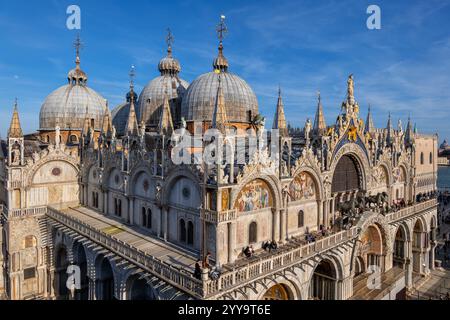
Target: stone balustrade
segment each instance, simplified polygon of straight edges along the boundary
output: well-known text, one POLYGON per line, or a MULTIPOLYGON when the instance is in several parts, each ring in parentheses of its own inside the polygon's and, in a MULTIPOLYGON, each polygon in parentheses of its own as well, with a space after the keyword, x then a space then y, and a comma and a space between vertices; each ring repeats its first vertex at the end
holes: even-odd
POLYGON ((206 210, 202 215, 202 217, 205 221, 210 223, 217 224, 226 222, 231 221, 236 219, 236 210, 218 211, 206 210))
POLYGON ((209 280, 204 283, 205 297, 210 297, 237 286, 256 280, 260 277, 276 272, 322 252, 330 249, 354 238, 358 235, 358 231, 355 226, 354 228, 334 234, 306 245, 299 245, 293 248, 285 249, 282 247, 275 253, 270 256, 252 261, 247 264, 222 273, 220 278, 216 280, 209 280))
POLYGON ((387 214, 386 217, 387 222, 391 223, 400 220, 404 218, 424 211, 428 209, 431 209, 437 206, 438 202, 437 203, 437 199, 432 199, 424 202, 418 203, 412 206, 407 207, 399 210, 395 212, 387 214))
POLYGON ((38 207, 23 209, 12 209, 8 211, 8 218, 10 219, 14 219, 28 217, 32 216, 43 215, 47 213, 47 208, 48 207, 44 206, 42 207, 38 207))

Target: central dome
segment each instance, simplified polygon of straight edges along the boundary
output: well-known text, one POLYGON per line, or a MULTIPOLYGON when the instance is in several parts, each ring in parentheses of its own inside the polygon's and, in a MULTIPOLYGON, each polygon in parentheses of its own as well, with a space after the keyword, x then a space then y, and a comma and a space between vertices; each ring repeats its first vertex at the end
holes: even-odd
POLYGON ((182 101, 181 113, 186 121, 212 121, 219 85, 219 77, 221 77, 221 84, 225 101, 226 115, 229 122, 244 123, 250 123, 259 112, 257 98, 250 86, 245 81, 235 74, 228 72, 228 62, 222 52, 223 48, 221 43, 218 56, 213 62, 214 72, 203 74, 190 85, 182 101))
POLYGON ((189 84, 178 76, 181 69, 179 61, 172 57, 172 47, 169 44, 167 56, 165 57, 159 62, 158 67, 161 75, 148 83, 144 88, 139 97, 137 110, 136 111, 139 122, 143 121, 148 128, 154 128, 159 124, 161 112, 164 102, 165 96, 167 95, 171 109, 171 113, 175 124, 179 123, 181 119, 180 112, 181 104, 181 100, 189 84))

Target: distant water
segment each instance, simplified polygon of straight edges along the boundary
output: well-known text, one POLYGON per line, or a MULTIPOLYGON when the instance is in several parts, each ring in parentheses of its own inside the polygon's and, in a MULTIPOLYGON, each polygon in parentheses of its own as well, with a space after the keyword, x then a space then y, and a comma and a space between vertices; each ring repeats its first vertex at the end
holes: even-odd
POLYGON ((438 178, 437 185, 438 183, 438 188, 450 188, 450 166, 439 166, 438 169, 438 178))

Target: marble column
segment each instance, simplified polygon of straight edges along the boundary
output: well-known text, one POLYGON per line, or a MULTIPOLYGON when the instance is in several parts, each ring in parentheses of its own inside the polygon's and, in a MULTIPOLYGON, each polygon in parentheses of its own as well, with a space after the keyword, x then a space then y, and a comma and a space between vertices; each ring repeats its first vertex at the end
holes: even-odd
POLYGON ((234 261, 234 252, 236 244, 236 222, 230 222, 232 223, 228 223, 228 263, 233 263, 234 261))
POLYGON ((287 218, 286 209, 281 209, 280 212, 280 220, 281 228, 280 239, 280 243, 284 243, 286 241, 287 231, 287 218))
POLYGON ((88 289, 88 299, 91 300, 96 300, 95 280, 89 278, 88 289))
POLYGON ((104 215, 108 216, 108 192, 107 190, 103 192, 103 211, 104 215))
POLYGON ((134 224, 134 198, 130 197, 128 201, 129 202, 128 213, 128 223, 132 225, 134 224))
POLYGON ((163 217, 162 221, 163 227, 162 225, 163 237, 164 241, 167 241, 168 239, 168 209, 167 207, 163 207, 163 217))
POLYGON ((277 209, 273 209, 272 212, 272 240, 278 242, 280 239, 280 215, 278 210, 277 209))

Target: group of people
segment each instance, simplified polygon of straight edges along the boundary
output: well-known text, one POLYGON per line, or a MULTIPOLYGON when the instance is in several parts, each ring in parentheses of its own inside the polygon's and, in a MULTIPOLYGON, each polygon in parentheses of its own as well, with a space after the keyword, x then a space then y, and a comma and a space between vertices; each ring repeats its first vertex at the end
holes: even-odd
POLYGON ((278 248, 278 245, 276 241, 275 240, 271 241, 270 240, 264 243, 263 242, 262 248, 266 251, 272 252, 270 251, 275 250, 279 249, 278 248))

